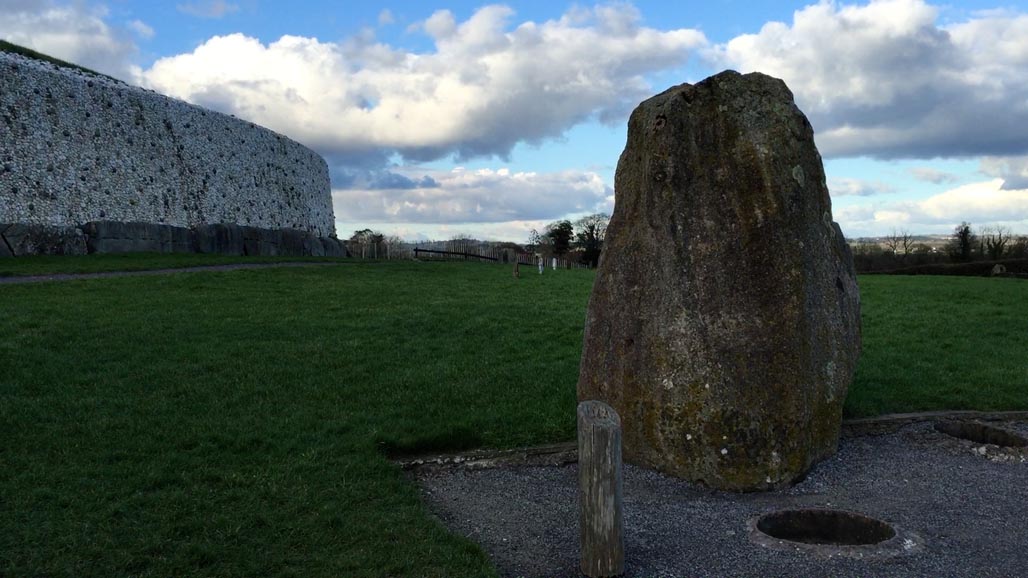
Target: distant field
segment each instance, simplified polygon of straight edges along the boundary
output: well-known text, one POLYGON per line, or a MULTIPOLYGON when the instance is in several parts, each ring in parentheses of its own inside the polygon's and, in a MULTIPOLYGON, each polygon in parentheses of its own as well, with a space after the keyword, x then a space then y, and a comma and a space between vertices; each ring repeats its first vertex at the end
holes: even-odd
MULTIPOLYGON (((505 266, 459 263, 351 263, 340 267, 262 270, 0 286, 0 504, 0 576, 491 576, 488 560, 474 544, 449 534, 427 515, 414 487, 382 453, 515 446, 573 439, 576 382, 584 312, 594 273, 582 270, 526 274, 516 281, 505 266)), ((849 416, 932 409, 1028 409, 1028 283, 1019 280, 916 277, 861 278, 864 303, 864 355, 846 408, 849 416)))

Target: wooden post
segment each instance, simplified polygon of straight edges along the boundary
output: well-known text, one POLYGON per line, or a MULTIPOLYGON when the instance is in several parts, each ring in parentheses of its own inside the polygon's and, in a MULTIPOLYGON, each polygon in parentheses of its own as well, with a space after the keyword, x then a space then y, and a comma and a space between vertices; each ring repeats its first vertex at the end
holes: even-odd
POLYGON ((577 411, 581 555, 581 572, 591 578, 619 576, 624 573, 624 563, 621 434, 620 418, 614 409, 601 401, 586 401, 579 403, 577 411))

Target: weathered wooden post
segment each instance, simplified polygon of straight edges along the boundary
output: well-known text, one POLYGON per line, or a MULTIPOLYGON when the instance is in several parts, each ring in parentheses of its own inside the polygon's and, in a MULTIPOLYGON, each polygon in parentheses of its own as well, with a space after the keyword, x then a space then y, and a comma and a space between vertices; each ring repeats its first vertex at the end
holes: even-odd
POLYGON ((581 572, 591 578, 618 576, 624 573, 624 560, 622 496, 621 424, 618 414, 606 403, 591 400, 579 403, 577 411, 581 554, 581 572))

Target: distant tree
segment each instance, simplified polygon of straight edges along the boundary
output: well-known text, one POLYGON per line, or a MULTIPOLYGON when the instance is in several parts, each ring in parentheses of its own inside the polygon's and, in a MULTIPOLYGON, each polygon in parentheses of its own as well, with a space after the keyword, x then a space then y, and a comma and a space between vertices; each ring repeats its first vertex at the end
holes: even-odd
POLYGON ((1007 247, 1007 256, 1010 258, 1024 258, 1028 257, 1028 236, 1019 236, 1011 240, 1011 244, 1007 247))
POLYGON ((545 235, 549 239, 553 254, 558 255, 563 255, 568 252, 571 246, 571 241, 574 235, 574 228, 571 222, 567 220, 561 220, 548 225, 545 235))
POLYGON ((955 228, 949 248, 949 253, 952 260, 962 262, 967 262, 972 260, 977 237, 973 232, 970 223, 963 222, 955 228))
POLYGON ((577 231, 576 236, 576 244, 582 251, 581 262, 592 267, 597 266, 610 217, 607 213, 597 213, 580 218, 574 223, 574 227, 577 231))
POLYGON ((351 245, 358 245, 363 259, 370 253, 373 258, 377 258, 379 245, 384 241, 384 234, 368 229, 363 229, 354 232, 349 240, 351 245))
POLYGON ((540 253, 545 253, 550 242, 549 238, 544 233, 542 234, 534 228, 530 230, 527 248, 529 252, 540 253))
POLYGON ((906 229, 897 232, 894 228, 892 233, 884 238, 884 245, 889 253, 901 262, 905 261, 908 254, 910 253, 914 243, 913 238, 906 229))
POLYGON ((901 246, 904 257, 908 255, 913 251, 915 244, 914 237, 905 229, 901 231, 901 246))
POLYGON ((384 238, 382 245, 384 246, 385 256, 388 259, 398 257, 397 253, 402 251, 404 244, 403 239, 395 235, 389 235, 384 238))
POLYGON ((894 255, 898 253, 898 251, 900 240, 899 235, 894 228, 891 234, 883 238, 883 243, 886 250, 894 255))
POLYGON ((369 244, 371 241, 371 237, 376 233, 370 229, 363 229, 355 231, 349 240, 354 243, 369 244))
POLYGON ((1006 246, 1011 238, 1010 230, 1000 226, 995 227, 983 229, 982 237, 984 238, 985 249, 990 260, 997 260, 1002 257, 1006 246))
POLYGON ((477 253, 476 248, 478 241, 468 234, 463 233, 459 233, 452 236, 447 243, 447 250, 456 253, 460 253, 464 254, 464 260, 468 259, 467 255, 477 253))

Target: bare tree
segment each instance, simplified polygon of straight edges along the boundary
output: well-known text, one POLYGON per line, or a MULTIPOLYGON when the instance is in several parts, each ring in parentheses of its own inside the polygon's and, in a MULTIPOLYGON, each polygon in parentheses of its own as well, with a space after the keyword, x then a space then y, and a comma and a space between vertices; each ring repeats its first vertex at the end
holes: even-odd
POLYGON ((913 236, 905 229, 901 231, 901 245, 904 258, 911 253, 914 248, 915 242, 913 236))
POLYGON ((405 255, 400 255, 404 245, 403 239, 395 235, 390 235, 385 237, 383 243, 385 251, 385 255, 386 259, 397 258, 405 255))
POLYGON ((997 226, 984 228, 981 234, 984 244, 984 246, 990 260, 997 260, 1001 258, 1004 252, 1006 245, 1009 243, 1011 236, 1009 229, 997 225, 997 226))
POLYGON ((888 235, 883 238, 883 243, 886 250, 894 255, 896 255, 898 251, 900 243, 900 238, 895 229, 893 229, 892 233, 888 235))
POLYGON ((905 229, 898 232, 894 228, 892 233, 884 238, 884 244, 888 252, 901 261, 905 261, 907 255, 911 252, 914 242, 912 235, 905 229))

